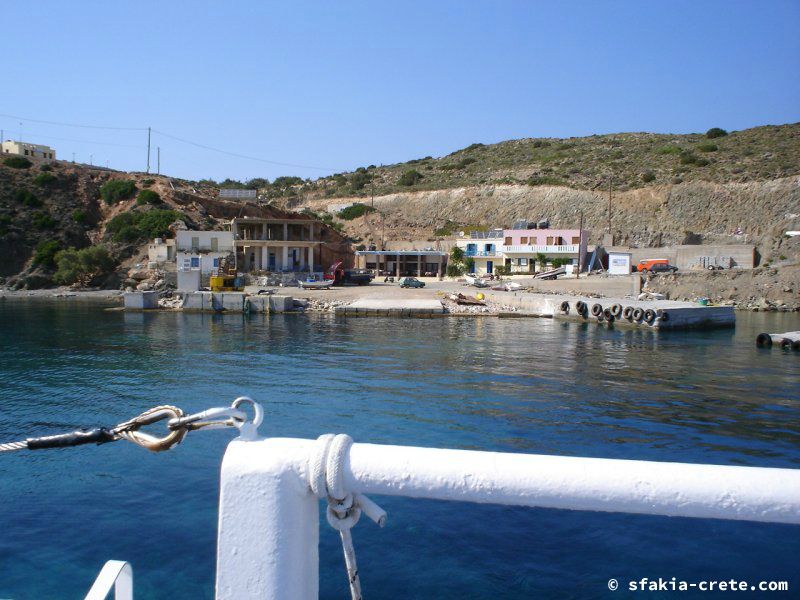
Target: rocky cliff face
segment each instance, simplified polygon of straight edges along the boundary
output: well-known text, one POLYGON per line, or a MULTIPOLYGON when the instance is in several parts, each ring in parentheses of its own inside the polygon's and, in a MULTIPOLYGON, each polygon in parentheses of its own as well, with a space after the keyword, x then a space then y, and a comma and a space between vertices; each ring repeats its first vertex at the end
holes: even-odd
MULTIPOLYGON (((794 176, 770 181, 718 184, 700 181, 640 188, 623 192, 611 192, 611 228, 616 243, 644 247, 703 242, 725 243, 754 242, 764 257, 781 250, 785 230, 800 229, 800 177, 794 176), (739 227, 744 235, 733 235, 739 227)), ((583 211, 584 228, 590 230, 592 242, 600 242, 608 226, 608 192, 578 190, 566 187, 515 185, 491 185, 431 191, 397 193, 374 198, 375 206, 384 217, 386 239, 428 239, 435 230, 450 222, 465 228, 472 226, 508 226, 518 219, 549 219, 552 227, 577 227, 583 211)), ((380 219, 372 216, 369 226, 364 220, 345 223, 352 233, 364 239, 380 239, 380 219)), ((323 208, 327 202, 309 202, 311 208, 323 208)), ((365 201, 356 197, 344 201, 365 201)))

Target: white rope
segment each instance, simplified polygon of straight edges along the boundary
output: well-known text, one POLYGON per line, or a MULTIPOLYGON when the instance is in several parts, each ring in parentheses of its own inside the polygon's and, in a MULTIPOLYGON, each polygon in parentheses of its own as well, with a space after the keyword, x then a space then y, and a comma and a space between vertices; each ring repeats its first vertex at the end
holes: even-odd
POLYGON ((314 449, 309 457, 308 470, 309 485, 313 493, 319 498, 327 498, 326 518, 329 524, 340 533, 352 600, 361 600, 362 596, 359 576, 351 532, 352 527, 358 522, 363 508, 365 513, 382 527, 386 520, 386 513, 372 501, 360 494, 352 494, 345 489, 344 478, 345 466, 353 440, 347 434, 324 434, 317 438, 314 449))

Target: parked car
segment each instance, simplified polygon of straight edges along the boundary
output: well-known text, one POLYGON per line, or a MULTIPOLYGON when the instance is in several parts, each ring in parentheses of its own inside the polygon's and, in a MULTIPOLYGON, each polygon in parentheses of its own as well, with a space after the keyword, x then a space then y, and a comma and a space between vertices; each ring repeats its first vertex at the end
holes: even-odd
POLYGON ((648 270, 652 273, 667 273, 669 272, 674 273, 678 271, 678 268, 667 263, 654 263, 648 270))
POLYGON ((670 265, 668 259, 659 258, 655 259, 648 259, 640 261, 637 266, 637 270, 640 272, 644 272, 652 270, 652 267, 658 264, 670 265))
POLYGON ((425 283, 419 280, 414 277, 405 277, 400 279, 400 288, 421 288, 425 287, 425 283))

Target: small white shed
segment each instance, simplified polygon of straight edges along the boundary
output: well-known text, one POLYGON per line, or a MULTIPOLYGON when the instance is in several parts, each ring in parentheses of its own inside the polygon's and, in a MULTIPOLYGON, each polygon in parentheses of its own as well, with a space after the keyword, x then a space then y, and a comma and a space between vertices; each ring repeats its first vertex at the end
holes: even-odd
POLYGON ((609 252, 609 263, 608 273, 611 275, 627 275, 631 273, 631 269, 632 253, 618 252, 609 252))

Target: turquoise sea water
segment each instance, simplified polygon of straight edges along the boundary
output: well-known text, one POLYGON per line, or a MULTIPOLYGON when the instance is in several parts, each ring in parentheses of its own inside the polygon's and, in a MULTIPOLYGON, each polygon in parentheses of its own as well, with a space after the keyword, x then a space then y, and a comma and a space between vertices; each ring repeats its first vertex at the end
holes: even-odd
MULTIPOLYGON (((250 394, 266 406, 263 434, 312 438, 326 432, 347 432, 357 441, 549 454, 800 468, 800 354, 755 348, 756 332, 800 329, 798 315, 740 314, 736 330, 656 334, 534 319, 337 320, 326 315, 273 317, 232 315, 132 314, 109 312, 92 303, 0 300, 0 442, 71 430, 75 427, 116 424, 155 404, 172 403, 190 412, 228 403, 237 395, 250 394)), ((625 581, 642 578, 789 580, 796 595, 800 589, 800 526, 486 506, 392 498, 375 498, 389 511, 389 524, 382 531, 366 519, 353 531, 365 598, 435 598, 624 597, 627 592, 607 590, 610 577, 625 581)), ((105 559, 132 561, 137 598, 213 598, 219 464, 232 432, 199 432, 169 453, 151 454, 126 442, 66 450, 0 453, 0 599, 82 598, 105 559)), ((323 521, 321 529, 321 597, 344 598, 348 594, 338 537, 323 521)))

